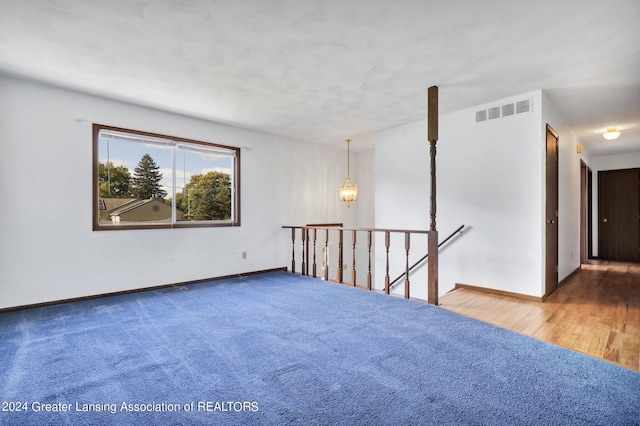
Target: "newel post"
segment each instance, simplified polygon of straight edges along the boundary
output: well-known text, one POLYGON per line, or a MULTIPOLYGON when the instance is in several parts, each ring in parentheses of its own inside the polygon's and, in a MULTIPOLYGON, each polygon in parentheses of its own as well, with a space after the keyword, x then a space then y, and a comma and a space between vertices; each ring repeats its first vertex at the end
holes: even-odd
POLYGON ((438 86, 433 86, 428 89, 428 112, 428 140, 430 144, 430 177, 431 183, 430 206, 430 231, 428 235, 428 304, 438 305, 438 234, 436 226, 436 145, 438 138, 438 86))

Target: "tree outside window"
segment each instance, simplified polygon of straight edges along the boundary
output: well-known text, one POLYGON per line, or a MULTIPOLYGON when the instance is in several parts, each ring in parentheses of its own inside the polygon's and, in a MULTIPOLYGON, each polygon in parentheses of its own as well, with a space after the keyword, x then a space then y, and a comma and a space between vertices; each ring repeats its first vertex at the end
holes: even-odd
POLYGON ((94 174, 95 178, 94 203, 94 230, 111 229, 136 229, 160 227, 224 226, 239 226, 239 149, 220 145, 127 130, 98 125, 94 125, 94 174))

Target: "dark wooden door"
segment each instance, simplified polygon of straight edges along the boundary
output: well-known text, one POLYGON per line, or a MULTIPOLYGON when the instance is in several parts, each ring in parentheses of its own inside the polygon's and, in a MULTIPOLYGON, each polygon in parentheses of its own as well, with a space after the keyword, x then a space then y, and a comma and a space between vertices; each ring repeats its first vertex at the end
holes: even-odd
POLYGON ((602 171, 598 172, 598 183, 599 241, 599 257, 606 260, 640 262, 640 169, 627 169, 625 170, 602 171))
POLYGON ((545 271, 545 295, 548 295, 555 291, 558 285, 558 135, 547 123, 546 132, 546 219, 545 232, 546 248, 545 271))

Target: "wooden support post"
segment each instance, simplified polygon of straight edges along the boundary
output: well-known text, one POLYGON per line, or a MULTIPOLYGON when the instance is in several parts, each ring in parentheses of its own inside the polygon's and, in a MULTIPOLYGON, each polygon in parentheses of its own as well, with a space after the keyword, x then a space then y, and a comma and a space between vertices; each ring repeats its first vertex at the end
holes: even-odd
POLYGON ((431 182, 430 205, 430 229, 434 231, 436 230, 436 145, 438 138, 438 86, 433 86, 428 89, 428 140, 430 143, 430 173, 431 182))
POLYGON ((438 86, 433 86, 428 88, 428 112, 427 110, 428 118, 428 141, 438 141, 438 86))
POLYGON ((430 231, 428 237, 428 303, 438 305, 438 235, 436 223, 436 213, 437 209, 436 198, 436 145, 438 138, 438 86, 433 86, 428 89, 428 140, 430 143, 430 178, 431 182, 430 205, 430 231))

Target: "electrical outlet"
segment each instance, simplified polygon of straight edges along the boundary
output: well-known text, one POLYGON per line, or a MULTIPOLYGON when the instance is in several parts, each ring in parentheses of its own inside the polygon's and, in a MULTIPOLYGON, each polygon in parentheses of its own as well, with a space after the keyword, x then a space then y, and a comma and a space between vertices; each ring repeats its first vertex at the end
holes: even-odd
POLYGON ((247 257, 247 253, 248 252, 244 251, 242 253, 242 259, 246 259, 247 257))

